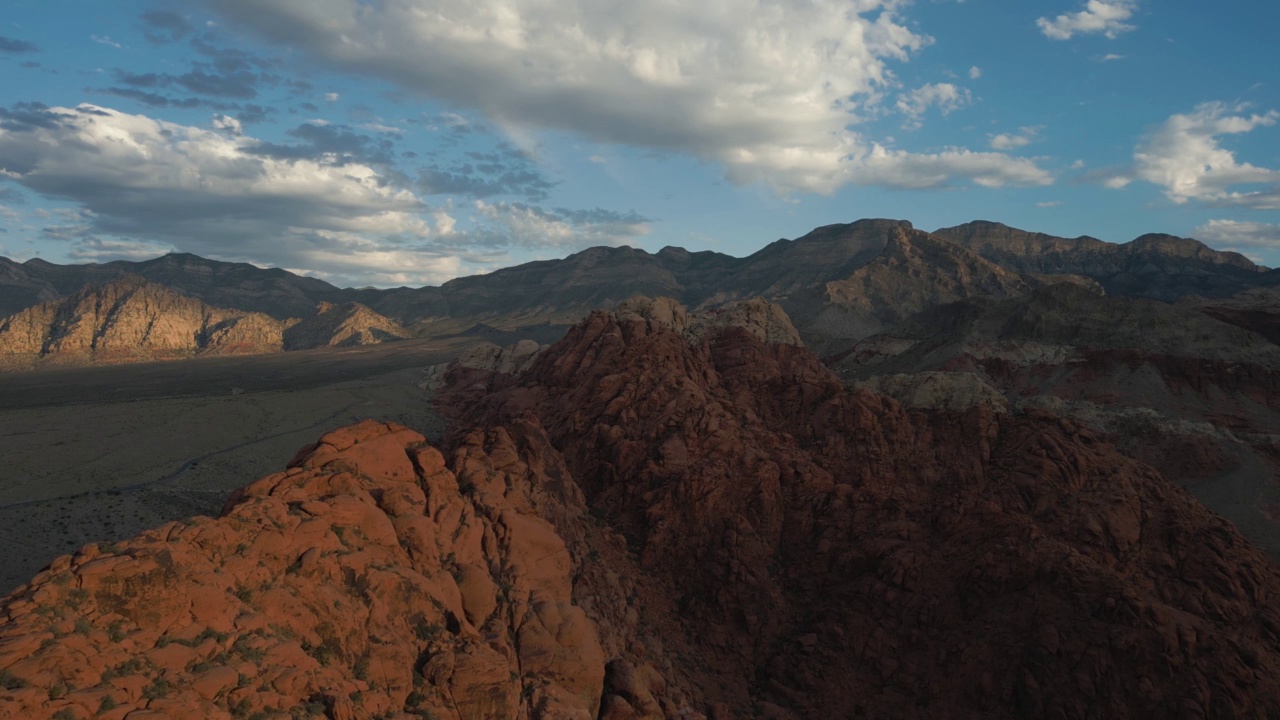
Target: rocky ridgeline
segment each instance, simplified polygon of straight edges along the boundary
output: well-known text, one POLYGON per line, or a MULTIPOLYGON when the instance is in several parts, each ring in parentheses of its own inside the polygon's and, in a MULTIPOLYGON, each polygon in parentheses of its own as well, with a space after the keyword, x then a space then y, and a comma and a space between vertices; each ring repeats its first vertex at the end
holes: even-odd
POLYGON ((442 451, 405 428, 368 422, 327 435, 278 473, 236 492, 221 517, 173 523, 111 548, 93 546, 63 558, 0 603, 0 717, 171 717, 706 718, 1268 717, 1280 712, 1280 571, 1221 518, 1081 425, 1041 411, 999 412, 982 402, 961 410, 916 409, 842 382, 802 346, 768 340, 790 337, 780 312, 764 303, 747 304, 742 320, 698 328, 692 314, 668 300, 634 300, 615 312, 596 312, 514 373, 455 366, 436 402, 454 421, 442 451))
POLYGON ((0 320, 0 369, 24 369, 49 364, 70 365, 103 364, 208 356, 269 353, 290 350, 367 344, 407 338, 410 332, 356 302, 338 306, 322 302, 313 318, 278 320, 265 314, 214 307, 158 284, 130 276, 98 286, 87 288, 66 299, 47 302, 0 320))
POLYGON ((412 337, 412 333, 389 319, 358 303, 347 303, 340 305, 329 303, 319 303, 315 315, 290 326, 283 332, 283 348, 287 350, 306 349, 324 347, 348 347, 400 340, 412 337))
POLYGON ((83 290, 68 298, 39 305, 0 321, 0 354, 8 365, 30 364, 41 361, 69 364, 104 363, 210 355, 271 352, 281 350, 286 324, 262 314, 215 308, 164 287, 133 276, 121 280, 83 290))

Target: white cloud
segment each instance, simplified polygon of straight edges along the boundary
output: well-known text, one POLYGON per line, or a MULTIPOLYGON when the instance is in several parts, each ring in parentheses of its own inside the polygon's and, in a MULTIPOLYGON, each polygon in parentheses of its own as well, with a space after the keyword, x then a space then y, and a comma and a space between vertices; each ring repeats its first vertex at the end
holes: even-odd
POLYGON ((982 70, 976 66, 972 66, 968 71, 968 77, 971 79, 977 79, 981 78, 982 74, 982 70))
POLYGON ((1025 126, 1020 128, 1017 133, 1003 133, 990 136, 989 145, 994 150, 1005 151, 1024 147, 1032 142, 1043 126, 1025 126))
POLYGON ((1213 219, 1192 231, 1192 236, 1217 248, 1253 248, 1280 249, 1280 225, 1224 219, 1213 219))
POLYGON ((1126 59, 1127 56, 1121 54, 1110 53, 1103 55, 1100 59, 1101 62, 1105 62, 1116 61, 1126 59))
POLYGON ((340 97, 339 93, 333 92, 327 92, 324 97, 326 102, 331 103, 336 102, 340 97))
POLYGON ((230 116, 220 114, 214 116, 212 120, 212 126, 218 130, 223 130, 233 135, 243 135, 243 130, 241 122, 237 119, 230 116))
POLYGON ((1179 204, 1192 200, 1262 209, 1280 209, 1280 172, 1237 161, 1233 152, 1219 146, 1218 139, 1223 135, 1249 132, 1259 127, 1274 125, 1280 118, 1280 113, 1273 110, 1262 114, 1243 114, 1248 108, 1243 105, 1230 106, 1215 102, 1198 105, 1188 114, 1175 114, 1149 134, 1135 150, 1133 168, 1129 172, 1109 178, 1106 184, 1110 187, 1123 187, 1134 180, 1142 180, 1164 187, 1166 197, 1179 204), (1266 187, 1247 191, 1232 191, 1233 186, 1262 185, 1266 187))
MULTIPOLYGON (((279 266, 303 267, 356 279, 392 243, 439 261, 430 250, 438 232, 425 217, 426 207, 410 190, 396 187, 371 166, 355 163, 332 163, 310 158, 280 158, 256 153, 257 139, 161 121, 86 104, 75 108, 48 108, 35 115, 37 122, 0 130, 0 164, 16 182, 45 196, 74 201, 80 205, 73 220, 45 229, 45 235, 76 243, 71 253, 86 258, 135 256, 147 246, 174 247, 208 256, 245 260, 279 266)), ((423 266, 401 258, 390 268, 411 268, 423 266)))
POLYGON ((867 185, 874 184, 906 189, 925 189, 943 187, 952 184, 952 178, 964 177, 983 187, 1023 186, 1040 186, 1053 184, 1053 177, 1029 159, 1011 157, 1002 153, 978 152, 955 148, 932 154, 919 154, 890 150, 877 145, 873 150, 856 161, 852 177, 855 183, 867 185))
POLYGON ((1060 201, 1054 200, 1056 201, 1044 201, 1035 203, 1036 208, 1049 208, 1061 206, 1063 203, 1060 201))
POLYGON ((117 49, 122 49, 122 45, 119 43, 113 40, 108 36, 91 35, 90 38, 93 42, 111 47, 117 49))
MULTIPOLYGON (((890 64, 905 61, 932 39, 912 31, 898 15, 903 0, 808 0, 799 4, 766 0, 725 0, 713 3, 637 3, 630 0, 488 0, 480 2, 409 0, 373 3, 350 0, 204 0, 222 15, 347 71, 377 77, 460 108, 477 110, 514 138, 524 129, 568 131, 593 141, 686 153, 723 165, 732 183, 768 182, 783 190, 830 192, 856 179, 861 171, 856 159, 874 151, 878 143, 849 128, 882 109, 883 94, 895 85, 890 64)), ((948 107, 961 103, 958 89, 948 107)))
POLYGON ((1137 0, 1088 0, 1084 10, 1074 13, 1062 14, 1053 19, 1042 17, 1037 20, 1037 25, 1045 36, 1055 40, 1066 40, 1077 34, 1101 33, 1112 40, 1125 32, 1133 30, 1134 26, 1125 22, 1132 17, 1137 5, 1137 0))
POLYGON ((949 83, 938 83, 936 84, 927 84, 899 96, 896 105, 899 112, 906 116, 903 128, 912 129, 921 127, 923 114, 931 107, 937 107, 944 116, 952 111, 971 102, 971 95, 968 90, 949 83))
POLYGON ((1004 151, 1021 147, 1028 145, 1031 141, 1028 137, 1020 135, 1006 133, 992 136, 990 140, 990 145, 992 149, 999 151, 1004 151))

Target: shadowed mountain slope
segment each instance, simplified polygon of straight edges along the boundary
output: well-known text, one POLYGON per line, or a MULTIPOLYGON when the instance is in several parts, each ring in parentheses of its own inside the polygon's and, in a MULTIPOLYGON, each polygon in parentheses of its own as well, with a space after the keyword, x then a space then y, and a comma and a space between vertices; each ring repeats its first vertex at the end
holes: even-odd
POLYGON ((1215 297, 1231 295, 1256 286, 1275 283, 1270 274, 1238 253, 1216 251, 1195 240, 1160 234, 1147 234, 1125 244, 1108 243, 1088 236, 1070 239, 1025 231, 988 221, 975 221, 963 225, 934 231, 936 236, 968 248, 991 261, 1018 272, 1083 275, 1100 283, 1107 293, 1172 301, 1194 294, 1215 297))

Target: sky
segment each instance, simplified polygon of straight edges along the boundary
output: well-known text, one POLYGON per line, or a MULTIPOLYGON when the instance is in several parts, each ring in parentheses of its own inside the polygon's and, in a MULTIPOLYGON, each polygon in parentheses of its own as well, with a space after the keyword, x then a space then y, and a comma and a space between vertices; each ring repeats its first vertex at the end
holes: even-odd
POLYGON ((818 226, 870 217, 902 218, 927 231, 982 218, 1055 235, 1126 242, 1151 231, 1185 236, 1280 267, 1280 43, 1280 3, 1119 0, 501 0, 6 0, 0 27, 0 256, 65 263, 142 260, 174 251, 286 269, 350 287, 422 286, 601 245, 627 245, 655 252, 667 245, 744 256, 781 237, 796 238, 818 226))

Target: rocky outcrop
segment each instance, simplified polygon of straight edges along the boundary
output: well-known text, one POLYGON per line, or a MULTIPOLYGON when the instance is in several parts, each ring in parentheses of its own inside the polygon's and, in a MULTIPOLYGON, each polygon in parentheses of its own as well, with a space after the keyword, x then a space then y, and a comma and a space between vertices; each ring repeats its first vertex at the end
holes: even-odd
POLYGON ((449 372, 470 372, 480 379, 487 390, 489 379, 495 374, 510 375, 526 369, 541 351, 545 350, 548 346, 539 344, 535 341, 526 339, 504 347, 491 343, 481 343, 450 363, 443 363, 429 367, 424 372, 425 378, 417 385, 421 388, 434 391, 442 387, 449 372))
POLYGON ((171 717, 240 718, 273 714, 357 718, 415 715, 440 718, 595 718, 603 693, 606 665, 595 628, 570 596, 575 563, 548 517, 576 519, 583 511, 581 499, 552 481, 523 447, 540 439, 501 429, 468 437, 455 447, 449 462, 414 431, 369 421, 328 434, 298 455, 287 471, 261 479, 233 495, 220 519, 198 518, 162 527, 114 547, 92 546, 62 558, 0 603, 0 716, 31 719, 72 717, 171 717))
POLYGON ((441 404, 466 417, 461 427, 537 419, 579 483, 594 514, 622 532, 646 576, 658 578, 681 611, 681 628, 645 627, 662 642, 692 637, 695 658, 669 657, 654 665, 667 688, 683 688, 694 667, 714 674, 682 692, 746 717, 1029 717, 1262 715, 1279 710, 1269 669, 1280 663, 1280 617, 1269 602, 1280 590, 1276 567, 1217 516, 1080 425, 1038 412, 999 415, 983 406, 957 412, 905 412, 898 403, 864 391, 849 392, 803 348, 767 343, 731 326, 705 344, 690 344, 666 319, 621 312, 594 314, 519 376, 499 381, 488 398, 441 404))
POLYGON ((283 334, 284 350, 308 349, 326 347, 345 347, 374 344, 405 339, 414 336, 411 332, 389 319, 358 303, 335 305, 331 303, 322 303, 317 306, 315 314, 289 327, 283 334))
POLYGON ((729 327, 739 328, 762 342, 803 346, 799 334, 782 307, 758 297, 748 300, 731 302, 716 308, 690 313, 672 298, 652 298, 637 296, 620 303, 614 312, 620 320, 641 320, 657 322, 694 344, 709 341, 729 327))
POLYGON ((216 308, 135 276, 80 291, 66 300, 41 304, 0 321, 0 355, 11 363, 25 360, 66 364, 106 363, 212 355, 272 352, 282 349, 282 335, 287 324, 260 314, 216 308))

